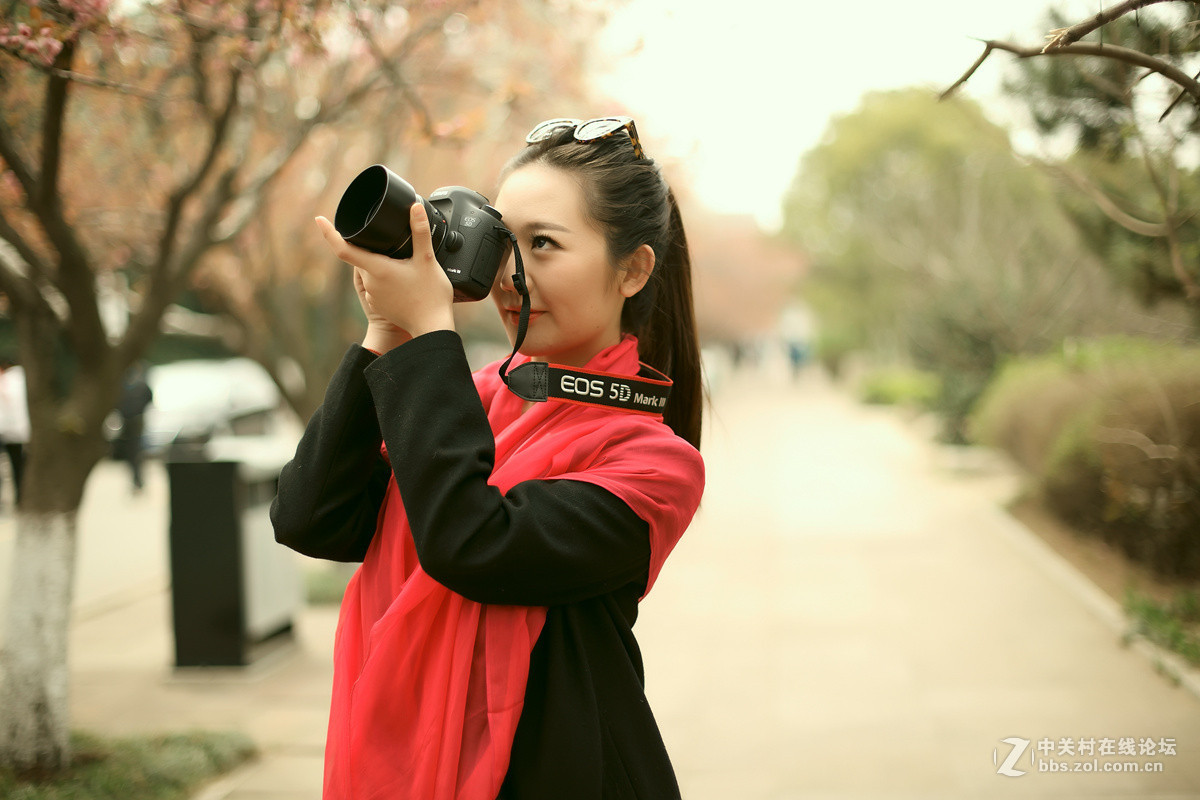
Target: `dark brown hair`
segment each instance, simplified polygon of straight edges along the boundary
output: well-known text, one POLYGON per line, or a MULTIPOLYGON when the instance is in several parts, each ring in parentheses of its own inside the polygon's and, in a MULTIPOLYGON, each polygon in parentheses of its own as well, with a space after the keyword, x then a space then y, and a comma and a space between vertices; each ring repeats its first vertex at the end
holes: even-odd
POLYGON ((670 376, 674 385, 663 419, 676 433, 698 449, 701 437, 703 397, 699 344, 693 304, 690 254, 678 205, 657 164, 652 159, 636 157, 629 137, 621 135, 584 143, 574 141, 573 129, 566 128, 540 142, 526 147, 511 159, 502 172, 501 181, 518 168, 538 163, 560 169, 574 176, 582 186, 588 214, 605 236, 610 261, 615 267, 645 243, 652 247, 656 265, 645 288, 625 302, 621 321, 622 331, 638 336, 640 360, 670 376))

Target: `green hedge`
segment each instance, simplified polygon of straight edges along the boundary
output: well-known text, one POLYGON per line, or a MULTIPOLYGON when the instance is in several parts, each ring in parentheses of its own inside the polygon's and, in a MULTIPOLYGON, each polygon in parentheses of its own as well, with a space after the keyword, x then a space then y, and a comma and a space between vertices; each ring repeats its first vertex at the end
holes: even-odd
POLYGON ((872 371, 863 377, 858 387, 858 394, 861 401, 868 404, 887 405, 901 405, 928 408, 939 394, 940 382, 935 374, 914 369, 894 367, 872 371))
POLYGON ((983 397, 972 419, 972 434, 978 441, 1005 450, 1034 477, 1036 490, 1047 506, 1071 525, 1101 537, 1164 577, 1200 578, 1200 350, 1129 340, 1115 340, 1078 345, 1056 356, 1018 361, 1007 366, 983 397))

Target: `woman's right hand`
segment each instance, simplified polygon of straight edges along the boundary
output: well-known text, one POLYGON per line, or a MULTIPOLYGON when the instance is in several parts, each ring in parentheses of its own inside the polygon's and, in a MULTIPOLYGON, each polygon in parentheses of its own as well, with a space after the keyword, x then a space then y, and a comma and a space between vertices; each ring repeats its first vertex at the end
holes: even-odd
POLYGON ((362 344, 364 348, 380 353, 383 353, 409 340, 412 336, 377 312, 372 305, 370 296, 365 288, 362 269, 354 266, 353 271, 354 288, 367 319, 367 331, 362 344))

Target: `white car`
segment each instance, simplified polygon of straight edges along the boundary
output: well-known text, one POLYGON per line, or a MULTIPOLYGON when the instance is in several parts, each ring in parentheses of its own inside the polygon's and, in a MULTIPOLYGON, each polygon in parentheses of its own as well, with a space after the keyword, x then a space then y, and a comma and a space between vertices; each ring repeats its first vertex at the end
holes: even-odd
MULTIPOLYGON (((152 404, 146 409, 144 443, 147 452, 157 454, 176 441, 202 441, 218 435, 245 433, 263 433, 262 424, 276 412, 280 404, 280 391, 262 366, 246 357, 225 360, 187 360, 152 366, 147 371, 147 381, 153 393, 152 404)), ((119 435, 120 417, 114 413, 108 423, 113 438, 119 435)))

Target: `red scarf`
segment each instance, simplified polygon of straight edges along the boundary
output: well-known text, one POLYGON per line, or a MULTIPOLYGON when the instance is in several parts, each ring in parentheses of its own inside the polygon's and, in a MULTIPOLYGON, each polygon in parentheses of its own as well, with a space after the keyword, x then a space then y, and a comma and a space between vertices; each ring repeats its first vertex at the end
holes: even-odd
MULTIPOLYGON (((350 582, 343 599, 335 645, 335 673, 325 761, 324 800, 366 800, 404 798, 427 800, 495 800, 507 771, 513 738, 523 705, 531 654, 545 619, 546 608, 479 604, 461 597, 430 578, 420 567, 394 477, 379 516, 379 527, 363 563, 350 582)), ((699 454, 656 417, 550 400, 521 413, 524 401, 504 389, 493 364, 473 376, 496 440, 496 461, 490 483, 504 492, 523 480, 561 478, 585 481, 610 490, 650 525, 651 559, 647 592, 697 509, 703 487, 703 467, 699 454)), ((588 369, 627 375, 638 373, 637 340, 629 335, 588 362, 588 369)))

